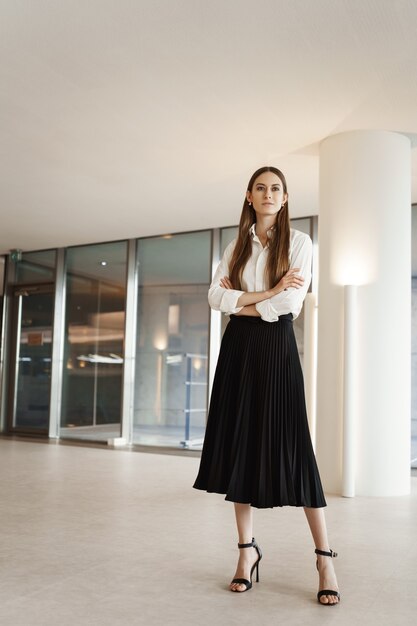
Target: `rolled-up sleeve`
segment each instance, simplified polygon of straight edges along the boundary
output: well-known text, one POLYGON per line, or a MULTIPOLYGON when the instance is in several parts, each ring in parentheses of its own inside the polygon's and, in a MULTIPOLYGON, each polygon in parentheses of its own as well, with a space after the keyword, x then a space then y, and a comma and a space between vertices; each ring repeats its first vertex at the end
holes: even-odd
POLYGON ((303 233, 294 243, 290 259, 290 268, 300 268, 299 273, 304 279, 304 284, 300 287, 291 287, 270 298, 263 300, 255 305, 263 320, 271 322, 278 321, 280 315, 284 315, 292 312, 294 320, 298 316, 301 311, 303 303, 311 282, 312 275, 311 271, 313 246, 311 238, 307 234, 303 233))
POLYGON ((236 240, 235 238, 226 248, 222 258, 215 272, 208 293, 208 302, 211 308, 215 310, 220 311, 228 315, 239 312, 244 306, 236 307, 239 296, 246 292, 239 290, 223 288, 220 284, 220 279, 225 276, 229 276, 229 262, 231 258, 236 240))

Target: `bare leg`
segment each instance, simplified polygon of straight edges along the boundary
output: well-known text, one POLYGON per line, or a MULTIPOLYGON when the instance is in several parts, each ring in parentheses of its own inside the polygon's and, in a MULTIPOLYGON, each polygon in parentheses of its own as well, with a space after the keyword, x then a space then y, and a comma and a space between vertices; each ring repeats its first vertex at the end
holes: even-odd
MULTIPOLYGON (((248 504, 234 503, 236 521, 237 525, 239 543, 251 543, 253 535, 253 512, 252 507, 248 504)), ((239 549, 239 559, 234 577, 232 578, 244 578, 249 580, 251 567, 256 561, 258 557, 258 553, 254 547, 239 549)), ((230 583, 230 590, 243 591, 247 588, 243 583, 230 583)))
MULTIPOLYGON (((324 512, 323 508, 304 507, 304 509, 316 548, 325 551, 329 551, 329 546, 324 512)), ((333 565, 333 559, 322 555, 316 555, 318 560, 319 574, 319 591, 322 589, 332 589, 339 592, 337 581, 333 565)), ((324 604, 331 603, 339 603, 337 596, 325 595, 320 598, 320 602, 324 604)))

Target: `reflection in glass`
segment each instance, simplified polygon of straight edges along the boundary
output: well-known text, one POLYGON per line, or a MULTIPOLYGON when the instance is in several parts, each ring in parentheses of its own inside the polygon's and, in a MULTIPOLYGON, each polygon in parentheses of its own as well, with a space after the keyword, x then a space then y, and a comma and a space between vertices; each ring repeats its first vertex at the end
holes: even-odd
POLYGON ((53 281, 55 280, 56 250, 43 250, 45 251, 26 252, 22 253, 22 260, 16 263, 16 278, 15 283, 18 284, 43 283, 53 281))
POLYGON ((67 252, 67 264, 65 342, 62 408, 61 419, 61 436, 100 440, 120 436, 122 396, 127 254, 127 242, 120 242, 70 248, 67 252))
POLYGON ((211 231, 193 233, 143 239, 138 242, 139 283, 138 320, 133 441, 141 444, 182 447, 200 446, 204 435, 207 407, 208 367, 207 369, 209 311, 207 297, 210 278, 210 259, 211 231))
POLYGON ((16 294, 18 335, 17 350, 17 382, 15 386, 15 409, 13 426, 18 428, 47 430, 49 425, 50 386, 51 378, 51 361, 53 309, 53 293, 24 293, 16 294))

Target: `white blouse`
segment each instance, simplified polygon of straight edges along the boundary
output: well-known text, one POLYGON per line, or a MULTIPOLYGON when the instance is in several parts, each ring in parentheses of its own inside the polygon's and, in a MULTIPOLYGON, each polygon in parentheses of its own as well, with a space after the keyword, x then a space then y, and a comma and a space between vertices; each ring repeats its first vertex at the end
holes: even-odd
MULTIPOLYGON (((265 266, 267 261, 268 245, 264 247, 255 232, 255 222, 249 230, 252 238, 252 253, 244 268, 241 281, 243 290, 228 289, 220 286, 220 279, 229 275, 229 262, 232 256, 237 237, 230 242, 226 248, 212 280, 208 293, 208 302, 211 308, 222 312, 227 315, 239 312, 244 306, 236 306, 240 295, 246 292, 265 291, 267 288, 265 284, 264 275, 265 266)), ((278 321, 280 316, 291 312, 294 320, 299 315, 311 281, 312 243, 310 236, 298 230, 290 228, 290 252, 289 256, 290 268, 300 268, 298 274, 304 277, 304 284, 300 287, 288 288, 280 293, 255 304, 257 310, 263 320, 270 322, 278 321)), ((274 226, 266 232, 269 238, 274 226)))

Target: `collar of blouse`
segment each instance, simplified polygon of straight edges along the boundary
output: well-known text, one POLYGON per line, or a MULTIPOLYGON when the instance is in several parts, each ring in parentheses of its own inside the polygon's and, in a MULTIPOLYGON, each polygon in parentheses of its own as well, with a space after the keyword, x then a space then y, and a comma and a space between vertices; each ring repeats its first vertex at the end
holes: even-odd
MULTIPOLYGON (((249 232, 253 239, 256 235, 257 237, 255 230, 256 226, 256 222, 254 223, 253 223, 249 230, 249 232)), ((268 229, 267 232, 267 236, 269 237, 271 236, 271 232, 274 228, 275 230, 275 225, 274 225, 268 229)))

